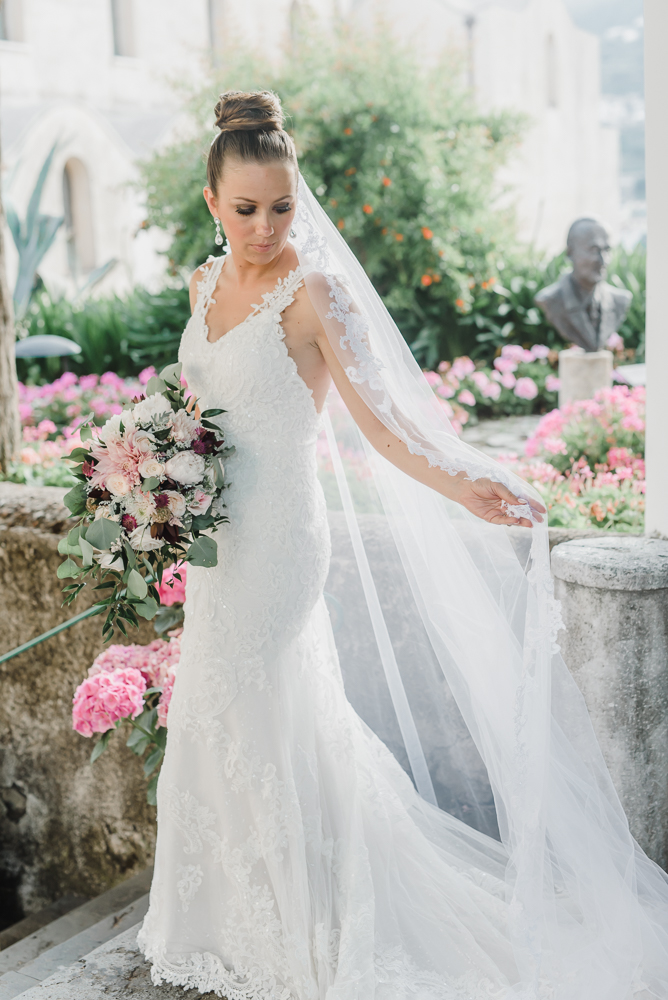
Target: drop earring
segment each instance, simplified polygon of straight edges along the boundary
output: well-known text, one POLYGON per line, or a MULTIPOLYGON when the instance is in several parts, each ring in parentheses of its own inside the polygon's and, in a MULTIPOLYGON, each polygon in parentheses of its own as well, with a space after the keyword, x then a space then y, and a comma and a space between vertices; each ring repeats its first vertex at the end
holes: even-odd
POLYGON ((221 232, 221 224, 219 218, 214 217, 216 232, 214 241, 216 245, 220 246, 223 244, 224 240, 223 236, 221 232))
POLYGON ((291 238, 295 238, 297 234, 293 228, 291 228, 289 234, 291 238))

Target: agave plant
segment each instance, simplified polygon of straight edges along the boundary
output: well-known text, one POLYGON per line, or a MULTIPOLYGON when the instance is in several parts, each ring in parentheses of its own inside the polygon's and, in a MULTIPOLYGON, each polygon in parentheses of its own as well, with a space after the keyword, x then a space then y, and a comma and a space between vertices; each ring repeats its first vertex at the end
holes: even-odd
POLYGON ((44 161, 29 201, 25 219, 21 221, 15 209, 9 200, 5 199, 6 217, 19 255, 19 267, 14 292, 14 309, 17 320, 22 320, 26 313, 30 300, 37 270, 43 258, 52 245, 64 218, 40 213, 39 208, 45 182, 58 144, 55 142, 44 161))

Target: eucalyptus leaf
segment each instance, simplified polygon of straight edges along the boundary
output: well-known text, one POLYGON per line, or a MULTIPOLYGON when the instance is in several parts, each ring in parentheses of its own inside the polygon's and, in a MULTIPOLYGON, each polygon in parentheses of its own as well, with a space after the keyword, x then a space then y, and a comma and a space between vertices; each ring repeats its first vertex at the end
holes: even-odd
MULTIPOLYGON (((164 393, 167 388, 167 386, 164 380, 156 376, 152 376, 147 382, 145 391, 147 397, 159 393, 164 393)), ((166 400, 165 402, 165 410, 171 409, 166 400)))
POLYGON ((160 479, 157 477, 150 477, 142 481, 142 490, 144 493, 156 490, 160 483, 160 479))
POLYGON ((86 539, 91 546, 100 550, 109 550, 111 545, 120 537, 121 529, 119 523, 108 518, 101 517, 92 524, 86 531, 86 539))
POLYGON ((147 788, 147 803, 154 806, 157 805, 157 786, 159 774, 153 776, 149 782, 147 788))
POLYGON ((176 386, 180 386, 180 381, 182 370, 182 364, 179 362, 171 364, 162 369, 159 377, 165 382, 176 386))
POLYGON ((70 490, 63 498, 63 502, 73 515, 83 514, 86 509, 86 501, 87 497, 86 484, 80 482, 70 490))
POLYGON ((217 545, 215 541, 207 536, 200 536, 191 543, 185 560, 193 565, 207 568, 211 568, 217 565, 217 545))
POLYGON ((144 577, 135 569, 131 569, 128 576, 127 585, 128 595, 140 601, 145 599, 148 589, 144 577))
POLYGON ((70 544, 68 537, 65 537, 60 540, 58 544, 58 552, 62 555, 73 555, 82 558, 83 552, 79 544, 70 544))
POLYGON ((58 579, 72 579, 78 576, 81 571, 81 567, 69 557, 58 567, 57 574, 58 579))
POLYGON ((138 615, 147 620, 150 620, 155 617, 159 606, 157 601, 149 596, 142 601, 134 605, 134 609, 138 615))
POLYGON ((161 761, 164 755, 162 748, 157 748, 151 752, 144 763, 143 768, 145 776, 148 777, 155 769, 161 761))
POLYGON ((88 425, 86 425, 81 428, 80 433, 80 438, 82 442, 92 440, 93 435, 92 428, 88 425))

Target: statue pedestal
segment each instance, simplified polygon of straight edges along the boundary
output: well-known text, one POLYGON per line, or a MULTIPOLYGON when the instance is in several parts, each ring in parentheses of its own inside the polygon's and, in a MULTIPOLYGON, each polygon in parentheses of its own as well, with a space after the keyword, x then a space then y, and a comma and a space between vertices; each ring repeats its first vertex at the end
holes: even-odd
POLYGON ((613 356, 609 350, 586 353, 580 348, 570 348, 559 352, 559 376, 560 380, 559 403, 560 407, 569 402, 593 398, 596 391, 602 388, 609 388, 612 384, 613 356))

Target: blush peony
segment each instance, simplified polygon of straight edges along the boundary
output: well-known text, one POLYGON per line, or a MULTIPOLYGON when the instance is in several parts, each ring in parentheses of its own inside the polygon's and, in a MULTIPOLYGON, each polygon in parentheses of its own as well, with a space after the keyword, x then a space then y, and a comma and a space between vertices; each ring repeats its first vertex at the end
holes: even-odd
POLYGON ((165 417, 171 414, 171 408, 169 403, 161 393, 156 393, 135 404, 132 413, 133 417, 136 423, 149 424, 154 420, 164 416, 165 417))
POLYGON ((165 467, 167 476, 177 482, 186 485, 194 485, 202 481, 206 466, 204 458, 196 454, 191 450, 187 450, 178 453, 168 460, 165 467))
POLYGON ((212 496, 200 490, 195 490, 195 496, 188 506, 188 509, 192 514, 197 515, 205 514, 212 502, 212 496))

